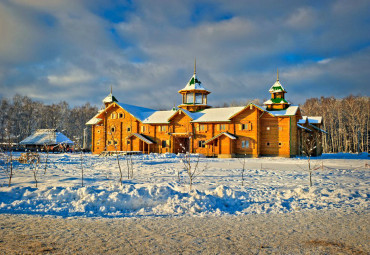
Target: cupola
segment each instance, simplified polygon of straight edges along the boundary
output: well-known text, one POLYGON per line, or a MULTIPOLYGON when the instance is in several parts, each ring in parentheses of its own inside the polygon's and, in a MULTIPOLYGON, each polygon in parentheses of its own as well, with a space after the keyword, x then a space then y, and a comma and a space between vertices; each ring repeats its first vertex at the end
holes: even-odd
POLYGON ((112 85, 111 87, 111 91, 109 95, 105 97, 102 101, 106 109, 111 103, 115 102, 119 102, 118 101, 113 95, 112 92, 112 85))
POLYGON ((192 77, 184 88, 179 91, 180 94, 182 94, 182 104, 177 107, 187 110, 191 112, 195 112, 200 111, 206 108, 207 108, 211 107, 207 105, 207 95, 211 93, 212 92, 207 91, 202 85, 196 74, 196 61, 195 59, 194 66, 194 73, 192 77))
POLYGON ((267 108, 267 110, 283 110, 289 107, 290 103, 289 102, 285 100, 285 93, 287 93, 288 92, 284 89, 279 80, 279 73, 277 69, 277 79, 276 81, 269 90, 271 94, 271 99, 264 102, 264 104, 267 108))

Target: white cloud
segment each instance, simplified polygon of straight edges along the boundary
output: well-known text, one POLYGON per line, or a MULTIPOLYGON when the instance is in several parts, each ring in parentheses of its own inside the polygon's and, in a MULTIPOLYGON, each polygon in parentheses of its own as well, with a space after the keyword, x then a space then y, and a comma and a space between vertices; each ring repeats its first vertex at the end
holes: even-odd
POLYGON ((267 91, 274 81, 277 66, 293 101, 300 102, 307 96, 329 95, 333 91, 344 93, 359 90, 370 77, 363 71, 369 68, 369 60, 358 53, 370 40, 369 34, 362 32, 368 30, 366 10, 370 5, 362 2, 360 10, 354 7, 347 13, 341 2, 323 2, 318 6, 303 4, 299 1, 272 1, 255 3, 251 1, 212 2, 208 1, 134 1, 131 9, 124 14, 123 22, 116 24, 92 10, 101 7, 114 6, 116 1, 28 0, 10 0, 0 4, 0 96, 10 97, 17 92, 48 102, 65 100, 72 104, 88 101, 99 105, 112 83, 118 99, 128 103, 145 105, 149 107, 163 106, 172 107, 174 102, 179 103, 181 97, 177 93, 186 83, 192 74, 194 57, 197 57, 199 78, 212 93, 209 98, 210 104, 215 105, 234 100, 240 101, 249 98, 268 98, 267 91), (296 55, 298 60, 290 62, 285 58, 296 55), (311 83, 314 90, 305 90, 311 83), (351 84, 351 75, 356 76, 351 84), (205 9, 207 5, 211 5, 210 10, 205 9), (304 90, 306 95, 298 96, 304 90), (200 5, 201 9, 194 11, 200 5), (69 91, 64 90, 68 85, 69 91), (223 14, 228 18, 221 18, 223 14))
POLYGON ((81 83, 85 83, 91 81, 95 78, 91 73, 84 71, 80 69, 72 69, 68 74, 60 75, 48 75, 47 78, 50 84, 59 85, 68 85, 66 86, 81 83))

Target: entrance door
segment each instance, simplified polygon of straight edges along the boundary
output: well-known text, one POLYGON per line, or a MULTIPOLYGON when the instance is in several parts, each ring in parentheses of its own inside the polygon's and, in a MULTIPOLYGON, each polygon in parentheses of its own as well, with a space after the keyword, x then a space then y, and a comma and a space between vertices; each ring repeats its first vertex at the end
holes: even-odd
POLYGON ((174 141, 174 153, 184 153, 189 152, 189 138, 185 137, 186 138, 176 138, 175 136, 174 141))

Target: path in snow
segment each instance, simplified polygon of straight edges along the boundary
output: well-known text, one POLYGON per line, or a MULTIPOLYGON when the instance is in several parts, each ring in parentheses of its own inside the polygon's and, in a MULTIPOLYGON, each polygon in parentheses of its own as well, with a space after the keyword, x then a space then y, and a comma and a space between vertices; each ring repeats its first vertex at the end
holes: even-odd
POLYGON ((70 254, 370 254, 370 232, 369 211, 343 213, 339 210, 328 210, 326 211, 312 211, 300 213, 272 214, 237 216, 209 217, 146 218, 130 218, 112 219, 90 218, 61 218, 19 215, 0 214, 0 254, 28 254, 45 253, 70 254))

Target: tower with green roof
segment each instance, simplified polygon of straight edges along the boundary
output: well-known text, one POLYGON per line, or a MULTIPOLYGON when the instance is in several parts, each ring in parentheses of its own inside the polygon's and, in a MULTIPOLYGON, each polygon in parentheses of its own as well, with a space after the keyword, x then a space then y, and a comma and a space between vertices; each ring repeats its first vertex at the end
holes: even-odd
POLYGON ((191 112, 196 112, 210 107, 207 103, 207 95, 211 93, 211 92, 205 89, 202 85, 196 74, 196 61, 195 59, 194 68, 194 73, 192 77, 184 88, 179 91, 178 92, 183 95, 182 96, 182 104, 177 107, 187 110, 191 112))
POLYGON ((285 93, 287 93, 287 92, 283 87, 279 81, 279 73, 277 70, 277 79, 276 81, 269 90, 271 94, 271 99, 268 100, 264 102, 264 104, 267 108, 267 110, 283 110, 289 107, 290 103, 289 102, 285 100, 285 93))

